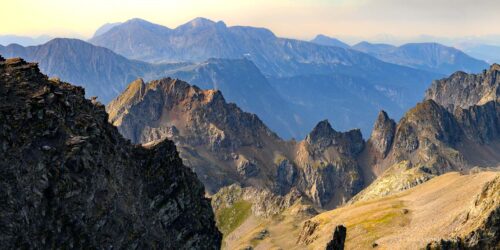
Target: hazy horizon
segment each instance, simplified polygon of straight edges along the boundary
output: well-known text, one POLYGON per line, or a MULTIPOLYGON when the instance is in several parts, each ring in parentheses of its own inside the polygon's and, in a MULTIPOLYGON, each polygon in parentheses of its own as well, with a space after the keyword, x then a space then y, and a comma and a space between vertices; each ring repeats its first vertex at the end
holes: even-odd
POLYGON ((300 0, 283 0, 270 2, 261 0, 247 1, 216 0, 212 1, 187 0, 180 3, 175 1, 143 0, 107 1, 103 3, 96 0, 87 1, 76 10, 74 1, 53 0, 49 1, 20 0, 3 3, 0 13, 8 23, 0 28, 0 35, 13 35, 35 37, 42 35, 54 37, 71 37, 83 39, 89 39, 97 29, 106 23, 121 22, 134 18, 141 18, 170 28, 174 28, 197 17, 203 17, 216 21, 224 21, 228 26, 241 25, 269 28, 278 36, 307 40, 311 39, 318 34, 323 34, 341 39, 351 44, 363 40, 374 42, 386 42, 398 44, 410 41, 427 41, 468 40, 495 43, 500 36, 494 25, 500 18, 495 12, 500 8, 500 2, 496 1, 480 0, 473 3, 463 0, 419 0, 400 1, 394 0, 335 0, 331 1, 323 0, 308 1, 300 0))

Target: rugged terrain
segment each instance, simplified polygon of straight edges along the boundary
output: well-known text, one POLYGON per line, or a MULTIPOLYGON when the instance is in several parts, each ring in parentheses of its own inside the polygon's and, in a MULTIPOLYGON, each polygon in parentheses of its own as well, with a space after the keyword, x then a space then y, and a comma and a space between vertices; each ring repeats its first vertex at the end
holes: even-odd
POLYGON ((166 78, 145 83, 140 79, 130 84, 126 91, 107 106, 111 121, 125 137, 137 143, 153 144, 166 138, 175 141, 186 164, 194 170, 205 185, 209 193, 215 193, 222 187, 235 183, 243 185, 267 188, 277 194, 285 195, 294 187, 319 207, 333 207, 346 201, 362 188, 363 182, 356 159, 362 150, 365 143, 359 130, 354 130, 342 133, 335 131, 327 121, 320 122, 303 141, 284 141, 264 125, 262 121, 255 115, 244 112, 235 105, 226 103, 220 91, 199 89, 180 80, 166 78))
POLYGON ((500 191, 500 174, 496 172, 482 172, 464 175, 454 172, 436 177, 427 182, 400 193, 344 206, 318 214, 304 199, 298 199, 292 195, 277 197, 253 188, 242 189, 234 186, 226 187, 213 197, 212 204, 216 212, 219 225, 224 225, 224 249, 311 249, 325 249, 338 225, 344 225, 348 230, 344 249, 423 249, 428 245, 438 249, 437 246, 451 246, 460 244, 473 249, 497 249, 500 243, 499 223, 500 191))
POLYGON ((346 249, 368 249, 372 248, 383 249, 422 249, 433 241, 450 240, 460 238, 465 246, 475 249, 494 249, 500 245, 499 221, 500 193, 500 174, 496 172, 481 172, 476 174, 462 175, 454 172, 437 177, 423 184, 401 193, 364 202, 360 202, 320 214, 304 223, 296 249, 322 249, 330 239, 335 226, 341 224, 346 225, 347 229, 346 249))
POLYGON ((499 89, 497 77, 500 71, 499 65, 492 65, 489 69, 480 74, 475 75, 458 72, 447 78, 435 82, 427 92, 426 100, 407 112, 397 125, 383 113, 378 119, 371 137, 368 141, 360 160, 367 176, 377 176, 380 177, 353 199, 355 200, 367 199, 392 193, 417 185, 445 172, 454 171, 468 171, 474 167, 491 168, 500 168, 500 105, 497 95, 499 89))
POLYGON ((121 136, 115 127, 108 123, 108 117, 103 105, 96 101, 85 99, 83 89, 55 79, 51 79, 40 73, 36 64, 28 63, 18 58, 4 60, 0 57, 0 176, 0 237, 3 248, 45 249, 50 248, 141 248, 218 249, 221 242, 221 233, 217 230, 209 200, 204 197, 204 188, 190 169, 184 167, 173 142, 166 140, 148 148, 132 144, 121 136))

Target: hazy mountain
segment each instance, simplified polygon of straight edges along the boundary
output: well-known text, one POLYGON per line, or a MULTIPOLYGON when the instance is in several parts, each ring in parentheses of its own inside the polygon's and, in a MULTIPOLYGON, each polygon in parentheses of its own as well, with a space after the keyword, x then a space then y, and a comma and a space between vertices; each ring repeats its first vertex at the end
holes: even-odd
POLYGON ((261 115, 271 128, 287 138, 294 136, 299 137, 305 133, 300 124, 294 119, 301 114, 294 115, 293 110, 288 102, 284 101, 251 61, 244 59, 211 59, 205 62, 198 63, 160 64, 151 64, 127 59, 105 48, 95 46, 80 40, 72 39, 55 39, 43 45, 27 47, 12 45, 5 47, 0 46, 0 54, 9 57, 22 57, 32 61, 38 62, 42 71, 52 77, 58 77, 66 81, 71 81, 85 88, 87 96, 98 96, 101 102, 106 103, 110 101, 123 91, 130 81, 140 78, 149 80, 160 77, 170 76, 188 80, 205 89, 219 89, 227 93, 228 101, 237 103, 246 110, 261 115))
POLYGON ((364 41, 359 43, 352 46, 352 48, 366 53, 378 55, 379 54, 384 54, 397 49, 397 46, 381 43, 371 43, 364 41))
POLYGON ((330 46, 339 47, 347 49, 350 49, 350 46, 347 44, 343 42, 338 39, 319 34, 310 42, 315 43, 321 45, 330 46))
POLYGON ((410 43, 397 47, 385 44, 370 44, 366 42, 363 42, 352 46, 352 48, 372 55, 383 61, 415 68, 447 75, 459 70, 472 73, 476 73, 490 66, 485 62, 471 57, 459 50, 454 48, 435 43, 410 43))
MULTIPOLYGON (((362 128, 364 133, 369 134, 373 122, 379 109, 386 109, 393 117, 399 117, 407 108, 412 106, 421 98, 425 88, 437 75, 378 61, 371 67, 364 65, 366 71, 345 67, 337 73, 331 70, 331 75, 312 75, 266 79, 253 62, 247 59, 211 59, 199 63, 153 64, 127 59, 107 49, 74 39, 55 39, 43 45, 26 47, 15 45, 0 48, 0 54, 10 57, 19 56, 39 63, 42 71, 50 76, 73 82, 86 88, 87 96, 98 96, 103 103, 107 103, 125 89, 128 83, 140 77, 146 81, 167 76, 188 80, 204 89, 218 89, 224 92, 228 101, 236 103, 246 111, 258 114, 271 128, 285 138, 304 138, 310 128, 314 126, 316 121, 328 118, 332 119, 336 128, 346 130, 355 127, 362 128), (358 116, 350 116, 348 112, 357 112, 358 116), (348 76, 335 76, 344 73, 348 76)), ((319 72, 324 71, 321 66, 313 67, 319 72)))
POLYGON ((204 62, 174 69, 165 73, 168 76, 181 79, 189 82, 203 89, 213 89, 221 91, 227 101, 235 103, 245 111, 257 114, 273 131, 277 131, 280 135, 286 138, 294 137, 301 138, 307 129, 313 126, 307 127, 300 121, 305 114, 297 111, 295 107, 289 102, 283 99, 281 95, 273 88, 252 61, 245 59, 210 59, 204 62))
POLYGON ((347 50, 337 47, 323 46, 308 42, 291 39, 277 38, 269 29, 237 26, 228 27, 222 22, 215 22, 202 18, 197 18, 174 29, 150 23, 144 20, 133 19, 115 27, 103 34, 90 40, 91 43, 108 48, 129 58, 155 62, 202 61, 212 58, 239 58, 246 57, 254 62, 264 75, 283 76, 290 76, 306 74, 332 74, 338 72, 348 72, 355 74, 361 71, 379 70, 386 65, 371 56, 352 50, 347 50))
POLYGON ((112 28, 121 24, 121 22, 117 22, 113 23, 107 23, 98 28, 95 32, 93 36, 94 37, 101 35, 105 33, 111 29, 112 28))
POLYGON ((84 86, 86 91, 87 96, 99 96, 101 101, 105 103, 109 101, 121 92, 129 82, 139 77, 144 77, 144 72, 151 71, 151 65, 141 62, 129 60, 122 56, 116 54, 108 49, 94 46, 81 40, 73 39, 64 39, 56 38, 42 45, 25 47, 18 45, 11 45, 4 47, 0 47, 0 53, 6 57, 21 57, 27 60, 39 63, 40 68, 43 73, 53 77, 58 77, 62 80, 66 81, 70 81, 80 86, 84 86))
POLYGON ((0 168, 4 177, 0 178, 3 204, 0 208, 2 248, 17 248, 21 246, 31 249, 68 248, 156 248, 219 249, 222 236, 215 226, 214 215, 201 183, 193 172, 184 166, 173 143, 167 140, 146 149, 123 138, 114 126, 108 123, 103 104, 85 99, 83 89, 61 81, 51 79, 40 73, 36 64, 28 63, 18 58, 5 60, 0 56, 0 158, 0 168))
POLYGON ((24 36, 12 35, 0 35, 0 45, 4 45, 4 46, 12 44, 17 44, 23 46, 29 46, 42 44, 52 39, 51 37, 46 35, 35 37, 24 36))
POLYGON ((496 45, 492 45, 476 43, 460 43, 454 46, 468 54, 479 59, 484 60, 489 63, 491 64, 496 63, 500 63, 500 46, 496 45))

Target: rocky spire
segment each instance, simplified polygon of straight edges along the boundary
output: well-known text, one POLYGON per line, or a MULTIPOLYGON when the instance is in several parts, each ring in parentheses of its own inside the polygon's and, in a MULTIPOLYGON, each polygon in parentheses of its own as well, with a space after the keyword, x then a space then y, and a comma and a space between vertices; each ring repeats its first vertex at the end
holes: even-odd
POLYGON ((394 137, 396 126, 395 120, 390 119, 385 111, 381 110, 379 113, 376 121, 370 138, 370 142, 377 151, 384 157, 386 156, 392 144, 394 137))
POLYGON ((322 120, 324 121, 320 121, 308 135, 305 140, 310 144, 315 144, 324 142, 329 141, 331 141, 332 137, 338 133, 333 129, 328 120, 322 120))
POLYGON ((336 225, 334 232, 333 237, 330 242, 328 242, 325 249, 328 250, 343 250, 344 248, 345 241, 346 237, 346 227, 342 225, 338 225, 337 227, 336 225))

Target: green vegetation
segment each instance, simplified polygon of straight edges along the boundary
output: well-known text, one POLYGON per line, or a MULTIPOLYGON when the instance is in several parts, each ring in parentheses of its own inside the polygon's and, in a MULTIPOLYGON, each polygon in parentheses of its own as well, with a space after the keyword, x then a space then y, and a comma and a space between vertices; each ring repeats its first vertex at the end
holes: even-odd
POLYGON ((221 208, 216 214, 217 225, 220 231, 223 233, 224 237, 231 233, 234 230, 244 222, 247 217, 251 214, 251 208, 252 204, 249 202, 241 200, 242 201, 235 202, 232 206, 228 207, 221 208))

